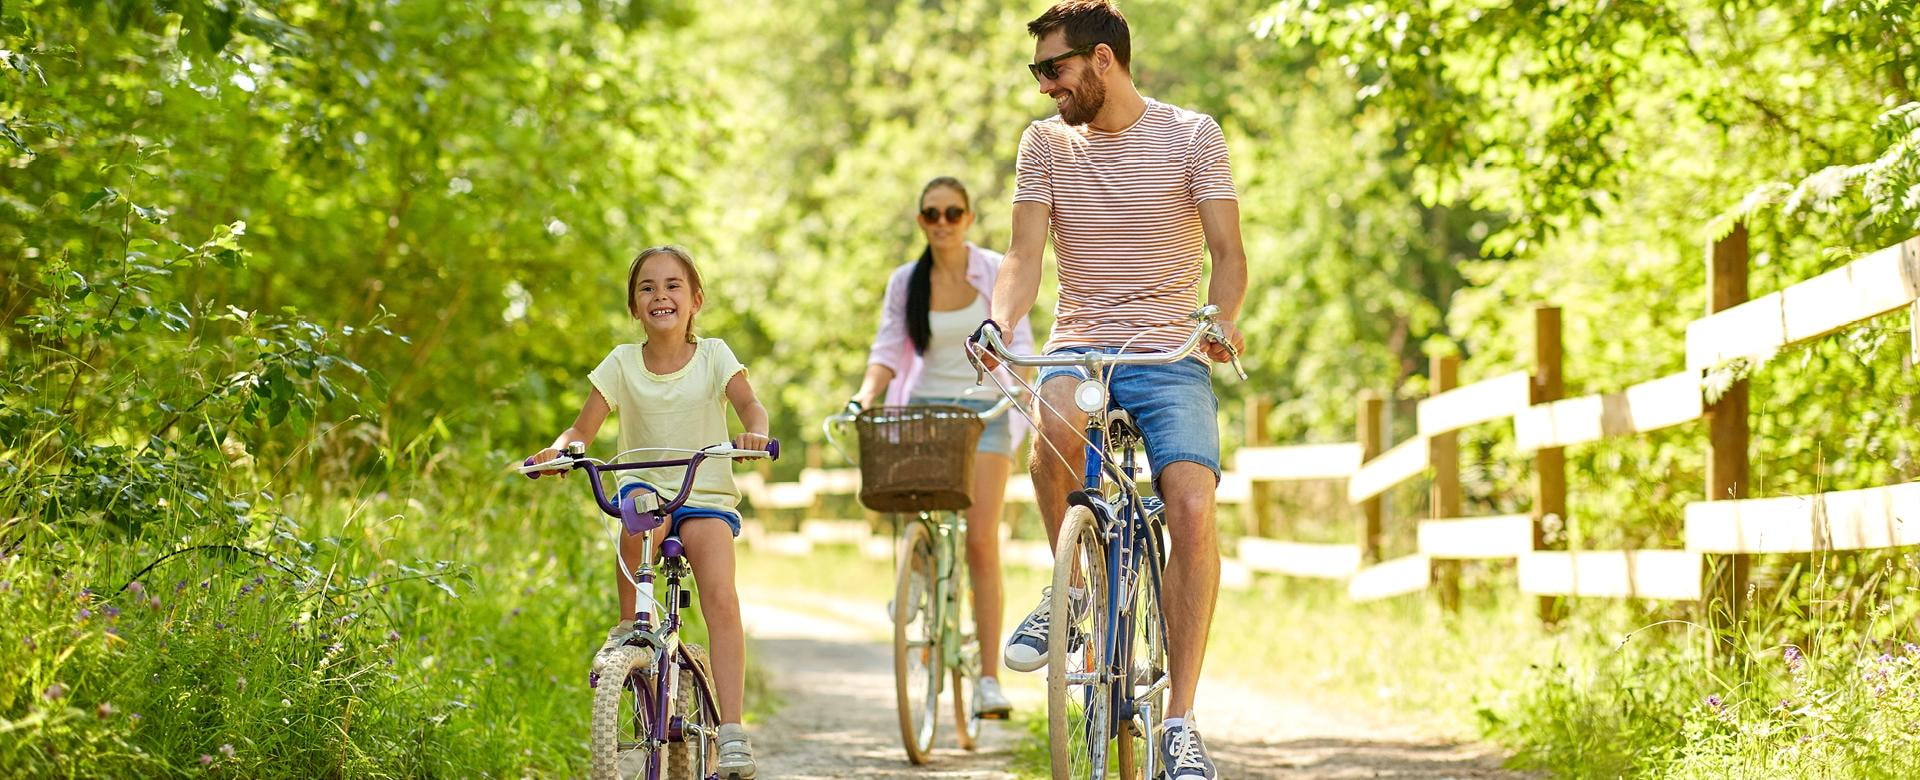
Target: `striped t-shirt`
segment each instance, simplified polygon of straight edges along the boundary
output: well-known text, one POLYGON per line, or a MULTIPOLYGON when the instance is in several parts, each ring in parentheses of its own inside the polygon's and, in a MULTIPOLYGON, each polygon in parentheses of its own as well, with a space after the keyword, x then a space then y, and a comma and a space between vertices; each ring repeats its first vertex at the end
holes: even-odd
POLYGON ((1190 331, 1187 317, 1199 306, 1205 241, 1197 204, 1210 199, 1236 200, 1227 147, 1218 124, 1211 117, 1149 99, 1137 123, 1120 132, 1103 132, 1087 126, 1069 126, 1057 116, 1032 123, 1023 134, 1019 148, 1014 201, 1049 204, 1060 288, 1048 351, 1073 345, 1165 349, 1179 346, 1190 331))

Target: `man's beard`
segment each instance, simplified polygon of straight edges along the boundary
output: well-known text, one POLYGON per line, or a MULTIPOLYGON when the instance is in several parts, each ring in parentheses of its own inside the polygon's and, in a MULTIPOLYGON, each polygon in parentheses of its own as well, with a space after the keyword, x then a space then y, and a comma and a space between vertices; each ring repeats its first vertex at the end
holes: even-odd
POLYGON ((1094 120, 1104 106, 1106 94, 1105 84, 1097 78, 1087 78, 1078 89, 1071 90, 1072 95, 1060 111, 1062 120, 1068 125, 1077 126, 1085 125, 1094 120))

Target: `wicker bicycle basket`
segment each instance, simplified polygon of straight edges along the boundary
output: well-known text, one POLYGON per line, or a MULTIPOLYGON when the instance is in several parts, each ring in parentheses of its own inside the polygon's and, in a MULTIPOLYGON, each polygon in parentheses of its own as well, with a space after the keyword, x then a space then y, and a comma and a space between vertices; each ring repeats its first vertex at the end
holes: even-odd
POLYGON ((985 425, 974 411, 961 406, 931 404, 879 407, 862 412, 856 420, 860 452, 861 487, 859 501, 870 510, 882 512, 957 511, 970 507, 974 448, 985 425))

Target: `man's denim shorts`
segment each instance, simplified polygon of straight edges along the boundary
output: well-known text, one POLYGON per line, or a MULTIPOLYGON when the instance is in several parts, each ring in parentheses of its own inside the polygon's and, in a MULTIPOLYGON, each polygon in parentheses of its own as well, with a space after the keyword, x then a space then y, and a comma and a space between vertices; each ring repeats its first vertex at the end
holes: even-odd
MULTIPOLYGON (((1010 416, 1019 412, 1009 409, 993 419, 986 421, 976 447, 976 453, 994 454, 1011 457, 1014 444, 1012 438, 1010 416)), ((937 404, 961 406, 979 412, 991 409, 997 402, 997 398, 944 398, 915 396, 909 400, 909 404, 937 404)))
MULTIPOLYGON (((711 508, 688 506, 683 506, 674 512, 672 518, 675 529, 689 519, 707 517, 720 519, 728 525, 734 537, 739 537, 742 527, 742 519, 737 513, 711 508)), ((637 481, 624 482, 619 488, 616 505, 631 493, 642 490, 660 495, 660 491, 649 484, 637 481)), ((662 495, 662 502, 667 499, 662 495)), ((727 465, 722 461, 721 466, 727 465)))
MULTIPOLYGON (((1179 461, 1189 461, 1208 467, 1218 479, 1221 472, 1217 414, 1218 402, 1211 385, 1210 364, 1202 357, 1193 357, 1168 365, 1126 365, 1110 367, 1110 406, 1126 410, 1145 438, 1145 449, 1156 482, 1167 465, 1179 461)), ((1086 371, 1080 366, 1058 367, 1043 368, 1038 379, 1041 387, 1058 375, 1086 379, 1086 371)), ((1051 354, 1118 353, 1118 348, 1072 347, 1055 350, 1051 354)))

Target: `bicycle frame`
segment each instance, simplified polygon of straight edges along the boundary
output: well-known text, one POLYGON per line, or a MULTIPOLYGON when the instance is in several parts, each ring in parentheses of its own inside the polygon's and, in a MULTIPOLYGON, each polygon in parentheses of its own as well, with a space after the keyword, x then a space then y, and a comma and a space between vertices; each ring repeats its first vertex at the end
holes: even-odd
MULTIPOLYGON (((1110 718, 1105 739, 1123 738, 1123 725, 1139 715, 1143 734, 1149 735, 1156 715, 1148 702, 1171 683, 1164 671, 1145 691, 1136 694, 1133 689, 1134 637, 1139 613, 1138 587, 1143 575, 1156 603, 1160 603, 1166 556, 1135 480, 1138 470, 1135 462, 1139 441, 1124 441, 1118 465, 1108 450, 1110 413, 1088 415, 1083 488, 1086 495, 1103 501, 1108 505, 1095 513, 1104 521, 1104 556, 1108 598, 1105 635, 1098 638, 1108 663, 1103 673, 1108 681, 1110 718), (1108 492, 1102 489, 1111 476, 1117 500, 1108 500, 1108 492)), ((1156 756, 1152 750, 1146 751, 1146 775, 1152 778, 1156 756)), ((1159 636, 1166 636, 1164 614, 1157 612, 1150 617, 1160 623, 1155 628, 1159 636)))
MULTIPOLYGON (((971 673, 965 653, 963 617, 960 613, 958 596, 968 583, 962 581, 966 574, 965 557, 958 552, 959 540, 964 538, 966 527, 964 515, 958 512, 920 512, 910 522, 925 524, 934 543, 935 590, 931 597, 934 624, 940 626, 941 642, 940 652, 947 666, 971 673), (935 513, 951 518, 950 523, 936 517, 935 513)), ((896 571, 901 564, 896 560, 896 571)))

